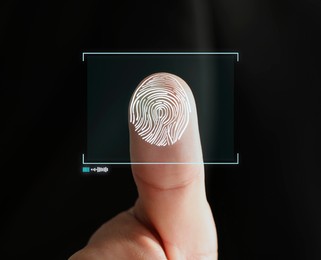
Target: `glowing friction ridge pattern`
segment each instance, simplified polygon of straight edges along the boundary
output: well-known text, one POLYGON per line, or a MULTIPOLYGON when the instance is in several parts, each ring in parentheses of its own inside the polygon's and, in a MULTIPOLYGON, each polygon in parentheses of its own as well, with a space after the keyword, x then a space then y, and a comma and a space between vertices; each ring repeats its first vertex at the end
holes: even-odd
POLYGON ((191 110, 190 104, 186 92, 178 80, 169 74, 163 73, 152 75, 143 81, 134 92, 130 106, 130 121, 134 126, 136 131, 146 142, 160 146, 172 145, 180 139, 188 124, 189 120, 189 114, 191 110))

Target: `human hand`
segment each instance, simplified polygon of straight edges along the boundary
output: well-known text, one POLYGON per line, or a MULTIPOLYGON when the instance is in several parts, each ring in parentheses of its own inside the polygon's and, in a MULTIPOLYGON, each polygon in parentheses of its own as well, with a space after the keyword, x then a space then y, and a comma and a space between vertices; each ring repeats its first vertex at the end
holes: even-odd
MULTIPOLYGON (((172 164, 132 164, 132 171, 138 190, 139 196, 134 206, 127 211, 121 213, 104 224, 93 234, 85 248, 75 253, 69 260, 140 259, 169 259, 178 260, 193 259, 202 260, 208 259, 217 260, 217 239, 215 225, 209 205, 206 198, 204 172, 203 160, 198 128, 196 107, 192 92, 186 83, 175 75, 164 73, 158 73, 149 77, 166 76, 175 80, 184 90, 190 103, 190 111, 188 121, 182 135, 174 143, 163 146, 152 144, 142 139, 143 135, 139 135, 134 124, 129 123, 131 162, 172 162, 172 164), (197 164, 182 164, 182 162, 200 162, 197 164)), ((172 81, 165 83, 171 85, 172 81)))

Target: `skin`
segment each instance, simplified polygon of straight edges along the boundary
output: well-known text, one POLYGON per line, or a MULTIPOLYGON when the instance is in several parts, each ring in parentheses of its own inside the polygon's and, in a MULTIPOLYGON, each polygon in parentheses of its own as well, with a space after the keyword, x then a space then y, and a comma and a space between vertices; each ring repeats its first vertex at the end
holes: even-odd
MULTIPOLYGON (((204 168, 203 164, 162 164, 154 165, 132 165, 132 171, 138 190, 139 196, 134 206, 127 211, 121 213, 107 222, 94 233, 85 247, 71 256, 69 260, 138 259, 203 260, 217 260, 217 238, 214 220, 205 194, 204 168)), ((129 123, 131 162, 203 162, 198 128, 197 113, 194 98, 189 86, 179 77, 172 75, 182 84, 188 96, 192 110, 189 123, 180 140, 171 146, 159 147, 145 142, 135 131, 133 125, 129 123)))

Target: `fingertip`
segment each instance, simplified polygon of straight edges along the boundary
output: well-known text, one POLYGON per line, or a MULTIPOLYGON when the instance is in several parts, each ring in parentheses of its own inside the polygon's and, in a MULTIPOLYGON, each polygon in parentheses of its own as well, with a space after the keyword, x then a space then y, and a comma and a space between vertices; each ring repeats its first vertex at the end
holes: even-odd
POLYGON ((169 73, 162 72, 150 75, 143 79, 137 87, 132 96, 129 107, 130 150, 133 174, 150 184, 160 188, 170 188, 181 185, 187 182, 196 175, 203 171, 203 162, 201 145, 199 135, 196 105, 194 99, 191 89, 183 79, 176 75, 169 73))

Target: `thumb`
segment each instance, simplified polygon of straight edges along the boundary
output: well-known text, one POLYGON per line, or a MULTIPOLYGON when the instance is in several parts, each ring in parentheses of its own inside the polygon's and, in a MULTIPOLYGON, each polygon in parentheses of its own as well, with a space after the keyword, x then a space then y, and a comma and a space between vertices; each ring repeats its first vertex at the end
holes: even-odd
POLYGON ((169 259, 184 259, 189 258, 202 259, 208 257, 215 260, 217 250, 216 231, 211 211, 206 198, 204 179, 204 170, 201 145, 199 136, 196 107, 192 92, 186 82, 177 76, 167 73, 156 73, 145 78, 138 86, 132 96, 129 108, 130 149, 133 175, 138 189, 139 197, 134 209, 136 217, 156 231, 159 235, 165 251, 169 259))

